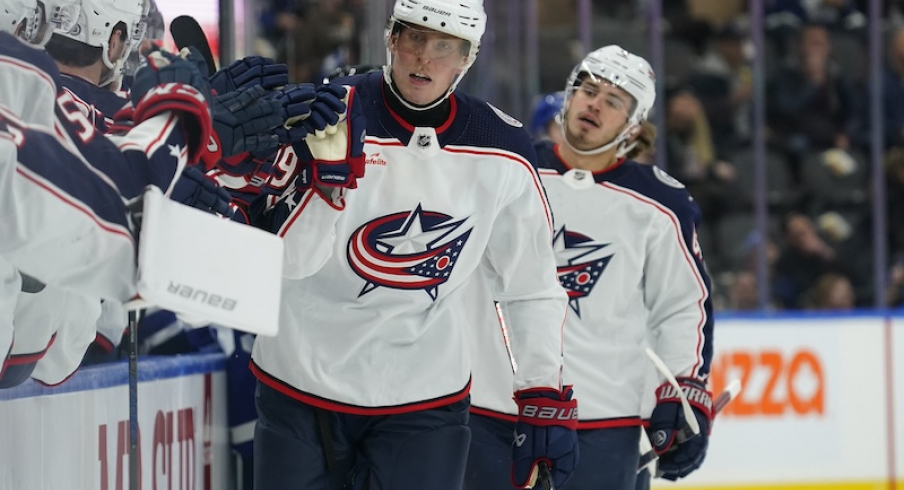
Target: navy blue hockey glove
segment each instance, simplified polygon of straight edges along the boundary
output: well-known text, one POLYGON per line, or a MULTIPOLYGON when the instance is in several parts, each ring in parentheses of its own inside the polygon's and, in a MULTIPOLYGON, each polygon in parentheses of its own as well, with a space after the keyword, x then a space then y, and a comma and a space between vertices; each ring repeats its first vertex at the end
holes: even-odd
MULTIPOLYGON (((364 146, 367 119, 362 106, 357 100, 355 88, 349 87, 341 103, 346 106, 345 115, 334 125, 335 131, 318 131, 311 134, 304 140, 292 145, 302 165, 296 181, 296 188, 304 189, 316 184, 329 187, 341 187, 353 189, 357 187, 357 180, 364 177, 365 163, 364 146)), ((315 118, 313 111, 310 119, 315 118)))
POLYGON ((228 217, 232 216, 234 212, 230 206, 231 196, 227 190, 221 187, 212 179, 206 176, 198 166, 189 166, 184 169, 180 177, 176 182, 171 195, 171 199, 194 208, 228 217))
POLYGON ((219 95, 259 85, 267 90, 271 90, 288 85, 289 81, 287 64, 276 63, 273 59, 259 56, 250 56, 235 61, 225 68, 220 69, 210 77, 210 85, 219 95))
POLYGON ((300 123, 312 114, 312 105, 316 99, 317 93, 313 84, 304 83, 302 84, 294 84, 273 92, 269 96, 279 101, 281 106, 283 125, 275 130, 281 144, 290 144, 304 139, 308 133, 308 128, 300 123))
POLYGON ((577 400, 572 399, 573 389, 567 385, 562 392, 549 388, 538 388, 516 392, 514 398, 518 406, 518 415, 515 427, 511 478, 514 486, 518 488, 531 488, 536 484, 540 463, 545 462, 550 469, 556 487, 562 487, 572 475, 579 458, 579 450, 576 430, 578 422, 577 400))
POLYGON ((211 93, 211 88, 207 78, 202 74, 206 72, 206 62, 198 50, 192 47, 188 48, 179 55, 173 54, 154 47, 145 53, 147 63, 139 68, 136 73, 130 89, 130 98, 134 106, 138 106, 139 101, 155 86, 173 83, 189 85, 197 89, 209 101, 211 93))
POLYGON ((274 129, 282 125, 282 119, 280 114, 281 104, 277 101, 263 98, 267 90, 260 86, 254 86, 249 88, 216 96, 212 103, 213 124, 216 148, 210 148, 212 154, 221 157, 228 157, 247 152, 259 158, 263 158, 273 154, 277 150, 279 141, 274 129))
POLYGON ((228 174, 234 176, 246 176, 250 178, 257 176, 257 178, 267 178, 272 173, 273 165, 272 158, 268 157, 264 158, 258 158, 246 152, 238 155, 221 159, 216 163, 216 167, 228 174))
POLYGON ((211 133, 210 93, 207 81, 199 70, 199 66, 204 64, 203 59, 199 62, 194 59, 196 51, 183 50, 184 58, 156 49, 147 55, 148 63, 137 71, 130 96, 134 106, 132 116, 135 124, 167 111, 171 111, 179 117, 179 123, 185 133, 188 146, 189 163, 197 162, 210 139, 211 133))
POLYGON ((691 378, 678 378, 678 383, 692 408, 700 428, 700 434, 687 438, 686 431, 687 423, 677 391, 670 383, 664 383, 656 390, 657 404, 650 417, 649 431, 653 448, 659 456, 658 466, 663 478, 673 481, 686 476, 701 466, 705 457, 713 417, 712 413, 712 396, 702 381, 691 378))

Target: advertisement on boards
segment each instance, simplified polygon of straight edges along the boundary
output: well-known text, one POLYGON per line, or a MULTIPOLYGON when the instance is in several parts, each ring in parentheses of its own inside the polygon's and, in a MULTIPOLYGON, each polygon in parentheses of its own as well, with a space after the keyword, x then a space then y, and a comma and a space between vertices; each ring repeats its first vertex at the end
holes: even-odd
POLYGON ((717 320, 714 355, 710 384, 716 395, 733 379, 740 379, 744 387, 739 397, 720 414, 714 423, 709 450, 703 467, 679 483, 655 482, 654 488, 740 488, 805 489, 820 488, 871 489, 888 481, 890 439, 888 435, 885 334, 884 319, 876 316, 798 317, 717 320))

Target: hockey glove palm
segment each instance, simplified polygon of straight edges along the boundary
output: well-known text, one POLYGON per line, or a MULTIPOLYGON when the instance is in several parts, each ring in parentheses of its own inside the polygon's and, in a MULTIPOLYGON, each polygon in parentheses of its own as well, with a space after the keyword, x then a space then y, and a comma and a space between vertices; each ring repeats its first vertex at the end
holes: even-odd
POLYGON ((233 216, 234 210, 230 207, 231 197, 227 190, 218 186, 216 182, 204 174, 199 167, 193 166, 184 168, 182 175, 177 181, 172 192, 171 199, 186 205, 207 212, 229 217, 233 216))
POLYGON ((287 64, 276 63, 273 59, 259 56, 250 56, 235 61, 225 68, 220 69, 210 77, 210 86, 219 94, 223 94, 252 87, 258 85, 267 90, 271 90, 288 85, 289 81, 287 64))
POLYGON ((535 484, 539 471, 539 464, 544 461, 550 468, 556 487, 564 485, 573 473, 579 458, 579 453, 576 429, 578 421, 577 401, 572 399, 573 391, 569 385, 562 392, 549 388, 541 388, 515 392, 515 400, 518 406, 518 416, 515 428, 515 441, 513 446, 512 481, 516 488, 530 488, 535 484))
POLYGON ((301 142, 292 145, 303 166, 296 180, 296 187, 303 189, 315 184, 330 187, 357 188, 357 179, 363 178, 365 157, 363 149, 366 132, 367 119, 360 104, 355 99, 356 93, 354 87, 349 87, 344 99, 347 110, 337 123, 335 132, 316 132, 301 142))
POLYGON ((316 99, 317 94, 314 85, 309 83, 288 86, 274 92, 270 96, 280 102, 283 125, 275 130, 281 144, 290 144, 304 139, 308 133, 307 128, 299 123, 310 116, 312 112, 312 105, 316 99))
POLYGON ((217 149, 223 158, 234 156, 246 152, 260 158, 267 157, 276 151, 279 143, 277 135, 272 131, 282 124, 279 102, 262 97, 267 91, 259 85, 238 91, 215 96, 212 107, 214 128, 217 148, 211 150, 216 155, 217 149))
POLYGON ((678 383, 692 408, 700 428, 700 433, 689 438, 685 436, 685 428, 688 424, 683 411, 679 395, 671 384, 665 383, 656 390, 657 404, 651 415, 649 431, 654 450, 660 455, 658 466, 663 478, 673 481, 686 476, 701 466, 705 457, 712 421, 712 396, 701 381, 691 378, 679 378, 678 383))

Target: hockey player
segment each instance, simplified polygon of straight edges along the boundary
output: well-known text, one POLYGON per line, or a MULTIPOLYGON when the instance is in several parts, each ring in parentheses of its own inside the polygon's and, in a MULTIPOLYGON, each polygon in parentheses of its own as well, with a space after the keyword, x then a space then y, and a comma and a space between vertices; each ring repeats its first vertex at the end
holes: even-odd
MULTIPOLYGON (((513 349, 525 360, 512 384, 522 413, 517 422, 517 442, 510 457, 519 486, 530 487, 541 462, 547 462, 558 485, 567 481, 577 461, 575 431, 577 409, 571 388, 562 385, 561 327, 568 301, 555 277, 550 212, 533 163, 535 155, 522 124, 491 105, 454 90, 476 57, 487 18, 480 0, 396 0, 385 34, 388 59, 383 72, 349 77, 349 112, 335 139, 311 137, 293 148, 302 162, 293 187, 261 214, 254 201, 252 221, 283 236, 286 247, 280 330, 276 336, 255 339, 252 369, 259 380, 256 399, 259 416, 254 438, 255 488, 261 490, 298 488, 339 490, 348 478, 360 489, 460 489, 471 434, 467 426, 470 362, 464 301, 468 280, 483 262, 492 270, 496 297, 508 308, 512 329, 521 335, 513 349), (540 420, 540 411, 557 413, 555 420, 540 420)), ((499 396, 512 397, 510 384, 499 396)))
POLYGON ((102 131, 106 132, 105 126, 112 123, 112 117, 128 102, 122 96, 104 87, 122 75, 123 66, 131 50, 138 47, 143 38, 145 29, 144 17, 149 7, 147 0, 76 0, 63 3, 58 0, 48 0, 51 4, 51 22, 67 19, 69 30, 62 26, 55 31, 46 46, 46 50, 56 62, 61 73, 62 84, 73 93, 77 103, 83 105, 82 109, 102 131))
MULTIPOLYGON (((655 166, 639 164, 627 158, 656 97, 653 71, 645 60, 614 45, 595 50, 573 69, 567 82, 565 105, 558 117, 563 143, 538 142, 539 171, 556 219, 554 241, 559 279, 568 292, 570 310, 565 325, 565 381, 574 384, 581 406, 578 428, 581 462, 567 488, 581 490, 631 490, 635 488, 645 377, 651 364, 644 353, 646 335, 688 395, 701 429, 701 435, 685 440, 676 436, 685 424, 678 397, 661 378, 649 428, 664 478, 673 480, 685 476, 702 464, 712 420, 711 396, 705 387, 712 354, 713 325, 709 281, 697 240, 700 210, 682 184, 655 166)), ((485 327, 497 319, 490 303, 484 302, 484 320, 475 324, 472 346, 482 354, 475 355, 472 396, 472 440, 465 489, 472 490, 511 488, 509 472, 500 462, 510 445, 509 438, 518 407, 497 390, 511 382, 512 365, 501 335, 485 327)), ((518 374, 528 361, 513 352, 518 374)), ((517 343, 517 331, 510 336, 517 343)))

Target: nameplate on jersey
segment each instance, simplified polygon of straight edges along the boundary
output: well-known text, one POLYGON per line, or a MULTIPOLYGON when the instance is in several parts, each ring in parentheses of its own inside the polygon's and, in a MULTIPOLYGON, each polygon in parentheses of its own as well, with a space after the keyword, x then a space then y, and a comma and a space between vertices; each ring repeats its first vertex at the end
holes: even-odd
POLYGON ((261 335, 274 335, 278 332, 283 254, 283 242, 275 235, 179 204, 164 197, 159 189, 151 187, 145 192, 138 250, 138 294, 146 303, 218 325, 261 335), (236 260, 235 250, 241 250, 253 255, 253 261, 245 257, 236 260))
POLYGON ((416 127, 408 144, 409 149, 423 155, 432 155, 438 153, 441 149, 439 145, 436 133, 434 128, 424 127, 416 127))
POLYGON ((563 176, 564 182, 574 189, 584 189, 592 187, 595 183, 595 180, 592 172, 580 169, 569 169, 563 176))

